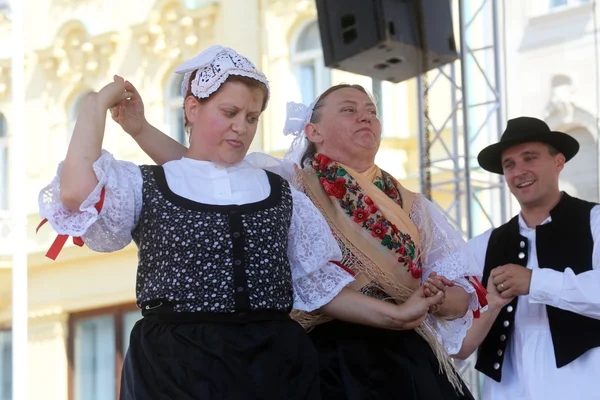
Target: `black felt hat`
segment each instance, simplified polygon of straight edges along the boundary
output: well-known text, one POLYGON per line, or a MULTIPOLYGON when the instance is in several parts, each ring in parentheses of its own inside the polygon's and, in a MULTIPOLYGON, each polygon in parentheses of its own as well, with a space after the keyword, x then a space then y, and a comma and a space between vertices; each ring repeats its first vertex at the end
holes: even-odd
POLYGON ((551 130, 545 122, 539 119, 530 117, 519 117, 508 121, 507 127, 503 134, 499 142, 484 148, 477 157, 479 165, 484 169, 492 173, 503 174, 501 158, 503 151, 510 147, 524 143, 535 142, 545 143, 551 145, 564 155, 567 161, 574 157, 579 150, 579 142, 571 136, 565 133, 551 130))

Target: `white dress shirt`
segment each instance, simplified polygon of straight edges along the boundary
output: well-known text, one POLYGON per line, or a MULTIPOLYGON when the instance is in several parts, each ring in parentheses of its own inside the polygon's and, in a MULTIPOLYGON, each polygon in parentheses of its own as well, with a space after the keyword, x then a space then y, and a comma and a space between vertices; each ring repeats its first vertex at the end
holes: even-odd
MULTIPOLYGON (((532 270, 532 275, 529 295, 519 297, 515 318, 514 331, 508 344, 502 368, 502 381, 497 382, 486 376, 484 380, 484 389, 483 400, 557 400, 600 399, 600 390, 596 381, 600 378, 600 348, 592 349, 562 368, 557 368, 546 308, 547 305, 574 312, 595 319, 600 319, 600 206, 595 206, 592 210, 590 219, 593 242, 593 269, 577 275, 567 266, 564 272, 539 267, 536 251, 536 230, 526 225, 520 214, 519 217, 520 233, 530 242, 527 267, 532 270)), ((483 271, 488 243, 492 229, 470 240, 469 245, 478 264, 483 271)), ((550 216, 543 224, 551 221, 550 216)))
POLYGON ((262 170, 252 167, 248 162, 244 161, 229 167, 223 167, 208 161, 201 161, 188 158, 168 162, 163 165, 167 182, 170 189, 176 194, 199 203, 219 205, 238 205, 257 202, 266 199, 270 193, 270 187, 267 175, 262 170))

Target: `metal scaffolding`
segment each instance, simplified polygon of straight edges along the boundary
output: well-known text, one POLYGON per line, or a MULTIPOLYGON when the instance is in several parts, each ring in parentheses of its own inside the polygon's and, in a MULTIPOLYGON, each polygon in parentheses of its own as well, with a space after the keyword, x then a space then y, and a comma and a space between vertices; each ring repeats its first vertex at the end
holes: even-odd
POLYGON ((460 60, 429 72, 425 78, 421 77, 417 79, 419 90, 419 125, 420 129, 419 146, 421 165, 421 190, 431 198, 442 210, 451 223, 469 239, 493 226, 497 226, 506 221, 505 189, 501 177, 483 171, 475 160, 479 151, 487 145, 498 141, 504 125, 504 112, 502 90, 502 73, 499 34, 499 0, 453 0, 453 6, 460 56, 460 60))

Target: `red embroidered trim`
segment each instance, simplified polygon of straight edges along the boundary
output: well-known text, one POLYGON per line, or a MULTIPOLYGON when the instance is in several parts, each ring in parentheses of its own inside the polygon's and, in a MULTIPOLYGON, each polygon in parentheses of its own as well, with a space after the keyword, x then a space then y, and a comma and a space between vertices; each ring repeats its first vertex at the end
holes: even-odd
MULTIPOLYGON (((467 279, 475 289, 478 299, 479 304, 481 309, 482 308, 488 305, 487 296, 488 292, 487 291, 480 282, 475 276, 471 276, 467 279)), ((480 309, 473 311, 475 319, 480 317, 480 309)))
POLYGON ((347 272, 354 277, 356 276, 356 273, 350 269, 339 262, 335 261, 329 261, 332 263, 340 267, 346 271, 347 272))

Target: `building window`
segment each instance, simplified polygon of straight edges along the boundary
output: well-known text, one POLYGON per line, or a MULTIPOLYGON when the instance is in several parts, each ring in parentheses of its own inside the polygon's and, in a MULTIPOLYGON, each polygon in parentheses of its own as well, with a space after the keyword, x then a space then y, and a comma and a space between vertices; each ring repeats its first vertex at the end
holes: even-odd
POLYGON ((71 139, 77 118, 79 114, 82 104, 83 100, 90 91, 86 91, 76 96, 70 105, 67 111, 68 120, 67 135, 67 141, 69 142, 71 139))
POLYGON ((550 4, 550 8, 554 8, 568 6, 576 6, 582 4, 589 3, 589 0, 549 0, 550 4))
POLYGON ((119 398, 120 378, 123 360, 129 346, 129 335, 134 325, 141 317, 139 309, 134 305, 125 305, 106 309, 90 311, 71 315, 69 327, 69 346, 70 386, 71 398, 75 400, 115 400, 119 398))
POLYGON ((12 334, 10 330, 0 330, 0 400, 12 400, 12 334))
POLYGON ((169 135, 180 143, 189 146, 189 139, 184 126, 183 104, 184 100, 181 95, 181 86, 183 78, 182 74, 176 74, 170 82, 167 87, 165 103, 166 107, 165 113, 167 130, 169 135))
POLYGON ((5 117, 0 113, 0 210, 8 210, 9 178, 8 139, 7 125, 5 117))
POLYGON ((292 56, 291 60, 294 74, 301 96, 301 101, 305 104, 309 104, 330 85, 331 78, 329 70, 325 68, 322 52, 319 28, 317 21, 312 21, 301 29, 293 46, 292 56))
POLYGON ((219 0, 184 0, 185 7, 191 10, 197 9, 204 6, 212 4, 216 4, 219 3, 219 0))

